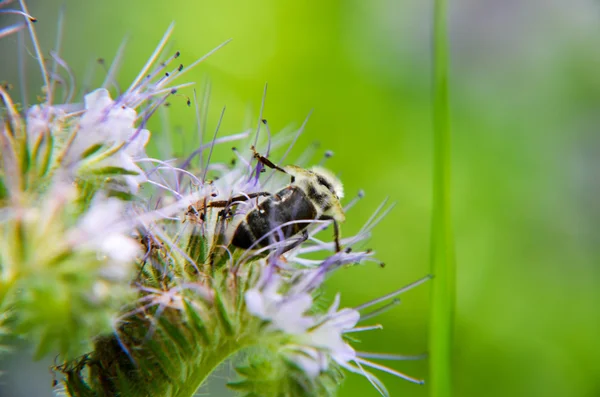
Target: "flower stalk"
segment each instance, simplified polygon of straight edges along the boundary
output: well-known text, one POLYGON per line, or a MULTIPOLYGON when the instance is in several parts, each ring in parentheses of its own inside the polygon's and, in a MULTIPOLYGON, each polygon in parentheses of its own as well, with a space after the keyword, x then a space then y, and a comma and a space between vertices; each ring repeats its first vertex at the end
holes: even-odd
POLYGON ((432 397, 452 397, 452 340, 454 321, 455 289, 456 268, 451 215, 451 136, 449 114, 449 101, 448 74, 449 56, 447 30, 447 0, 435 0, 433 19, 433 109, 434 154, 433 175, 433 203, 431 245, 431 272, 434 276, 432 284, 429 342, 431 383, 430 389, 432 397))

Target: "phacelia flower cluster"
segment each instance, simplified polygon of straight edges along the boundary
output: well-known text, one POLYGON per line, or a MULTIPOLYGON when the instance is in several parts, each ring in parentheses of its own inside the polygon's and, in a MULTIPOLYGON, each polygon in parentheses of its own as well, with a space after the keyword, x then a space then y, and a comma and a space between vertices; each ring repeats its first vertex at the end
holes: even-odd
MULTIPOLYGON (((171 97, 190 84, 175 85, 175 80, 206 57, 187 67, 177 63, 180 53, 164 54, 172 25, 142 70, 126 90, 115 95, 107 85, 83 94, 78 103, 75 87, 57 85, 69 81, 69 71, 57 52, 49 63, 44 60, 27 7, 21 2, 22 10, 10 10, 19 21, 0 30, 0 37, 29 31, 45 83, 41 102, 30 107, 15 104, 7 87, 0 88, 0 228, 0 330, 26 339, 36 346, 36 356, 60 353, 55 370, 58 387, 71 396, 192 396, 224 359, 231 359, 238 376, 228 386, 247 396, 309 396, 334 394, 345 371, 363 375, 383 396, 388 394, 372 369, 388 372, 417 383, 421 382, 370 360, 393 357, 357 351, 348 334, 382 328, 380 324, 360 325, 396 303, 395 296, 427 280, 422 280, 355 308, 340 308, 340 295, 327 305, 320 295, 321 287, 331 273, 350 265, 371 262, 379 264, 372 251, 362 248, 371 231, 388 211, 383 203, 355 236, 341 235, 340 224, 363 194, 342 205, 343 187, 335 175, 320 167, 308 167, 305 160, 289 166, 286 156, 307 122, 291 135, 270 133, 266 120, 259 118, 256 130, 206 140, 202 138, 186 157, 149 158, 146 149, 151 136, 146 123, 171 97), (214 146, 235 143, 234 161, 220 162, 212 157, 214 146)), ((199 115, 204 104, 194 96, 187 104, 196 106, 199 115)))

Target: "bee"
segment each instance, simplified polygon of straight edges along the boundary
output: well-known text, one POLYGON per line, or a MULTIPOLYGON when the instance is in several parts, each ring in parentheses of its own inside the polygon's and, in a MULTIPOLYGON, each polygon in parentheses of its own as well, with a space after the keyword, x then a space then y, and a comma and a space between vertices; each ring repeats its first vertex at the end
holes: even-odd
POLYGON ((288 251, 308 239, 307 228, 316 220, 332 221, 334 228, 335 247, 337 252, 341 251, 339 223, 345 222, 345 215, 339 199, 343 198, 343 186, 340 180, 331 172, 321 167, 317 166, 307 169, 292 165, 280 167, 271 162, 268 158, 261 155, 252 147, 256 159, 265 166, 286 174, 290 176, 290 184, 273 194, 266 192, 258 192, 247 195, 233 197, 229 200, 206 202, 201 207, 219 207, 224 208, 220 216, 226 217, 230 207, 237 203, 260 197, 266 197, 247 213, 233 228, 229 241, 235 247, 246 249, 258 249, 270 245, 273 241, 286 240, 301 233, 301 238, 285 247, 283 251, 288 251))

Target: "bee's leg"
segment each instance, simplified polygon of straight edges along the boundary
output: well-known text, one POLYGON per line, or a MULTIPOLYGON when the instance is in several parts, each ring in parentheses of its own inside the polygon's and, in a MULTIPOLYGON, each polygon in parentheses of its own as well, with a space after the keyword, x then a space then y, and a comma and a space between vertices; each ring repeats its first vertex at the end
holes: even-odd
POLYGON ((245 195, 241 195, 232 197, 228 200, 211 201, 206 204, 206 207, 221 208, 225 208, 237 202, 243 202, 253 198, 264 196, 269 196, 272 194, 268 192, 256 192, 245 195))
POLYGON ((334 219, 333 218, 334 232, 334 238, 336 253, 341 251, 340 234, 340 230, 338 222, 334 219))
POLYGON ((230 217, 234 215, 230 210, 231 206, 239 202, 243 202, 258 197, 272 195, 268 192, 256 192, 245 195, 241 195, 232 197, 228 200, 224 200, 212 201, 205 204, 205 208, 224 208, 218 212, 213 239, 217 239, 211 243, 211 249, 209 255, 209 267, 212 269, 222 253, 223 249, 217 247, 223 244, 222 238, 225 234, 226 226, 225 221, 230 217))
POLYGON ((268 167, 277 170, 286 174, 288 173, 282 168, 276 165, 267 158, 267 157, 263 156, 257 152, 254 146, 252 146, 251 149, 252 150, 254 154, 254 158, 256 158, 259 162, 268 167))
POLYGON ((250 193, 246 195, 241 195, 233 197, 229 200, 232 202, 241 202, 258 197, 266 196, 270 196, 272 194, 268 192, 256 192, 254 193, 250 193))
POLYGON ((339 224, 333 217, 325 215, 326 216, 321 216, 320 220, 321 219, 324 220, 328 220, 332 221, 334 228, 334 235, 335 251, 336 253, 341 251, 342 249, 340 239, 340 231, 339 224))
POLYGON ((225 208, 218 212, 213 234, 208 255, 208 261, 207 265, 211 272, 215 269, 216 265, 220 262, 224 253, 223 244, 223 239, 225 235, 226 223, 228 216, 229 207, 231 203, 228 199, 223 201, 213 202, 207 204, 217 203, 211 207, 220 208, 225 208))

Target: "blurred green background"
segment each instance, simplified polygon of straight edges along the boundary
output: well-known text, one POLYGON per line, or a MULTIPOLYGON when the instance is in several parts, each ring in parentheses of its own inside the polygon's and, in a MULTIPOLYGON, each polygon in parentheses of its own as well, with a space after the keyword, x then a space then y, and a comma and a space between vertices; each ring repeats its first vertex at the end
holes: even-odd
MULTIPOLYGON (((600 99, 600 3, 593 0, 450 0, 451 76, 454 208, 458 271, 455 373, 456 396, 600 396, 600 99)), ((337 273, 328 284, 329 291, 342 290, 343 304, 354 305, 379 296, 427 274, 431 198, 430 27, 432 1, 407 0, 341 1, 160 1, 156 0, 54 1, 28 1, 46 52, 52 48, 60 4, 67 5, 62 55, 81 81, 85 71, 99 56, 111 61, 124 35, 130 37, 118 81, 126 87, 139 70, 171 21, 176 21, 173 50, 180 50, 182 63, 188 64, 228 38, 235 39, 182 80, 212 83, 210 128, 215 127, 221 107, 228 106, 221 134, 240 132, 257 115, 265 81, 269 84, 265 115, 274 131, 301 123, 312 108, 314 113, 291 158, 297 158, 315 139, 321 142, 319 153, 331 148, 336 154, 326 165, 342 175, 349 197, 363 187, 368 196, 349 213, 345 234, 356 231, 386 196, 398 205, 377 229, 370 244, 387 266, 366 265, 337 273)), ((416 354, 427 351, 428 285, 403 295, 403 304, 379 318, 385 329, 365 336, 360 350, 393 353, 416 354)), ((0 365, 9 372, 0 380, 0 396, 51 396, 47 363, 30 365, 22 355, 0 365)), ((176 151, 183 148, 195 124, 194 112, 182 98, 172 100, 171 115, 176 151)), ((0 79, 17 84, 16 35, 0 40, 0 79)), ((427 396, 428 386, 418 386, 390 376, 381 376, 393 396, 427 396)), ((340 396, 377 396, 376 391, 360 376, 349 376, 340 392, 340 396)), ((427 361, 390 363, 397 370, 428 380, 427 361)), ((42 83, 29 56, 27 84, 32 92, 42 83)), ((154 135, 160 140, 161 127, 153 124, 154 135)), ((3 25, 14 20, 2 15, 3 25)))

